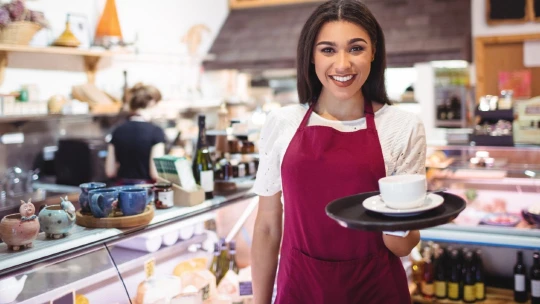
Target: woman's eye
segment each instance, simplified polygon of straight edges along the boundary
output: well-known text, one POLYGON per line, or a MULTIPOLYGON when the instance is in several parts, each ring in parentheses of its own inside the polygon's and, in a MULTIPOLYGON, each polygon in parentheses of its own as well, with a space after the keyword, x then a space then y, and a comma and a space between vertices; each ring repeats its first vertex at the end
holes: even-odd
POLYGON ((331 48, 325 48, 320 51, 323 53, 331 53, 335 51, 331 48))
POLYGON ((364 47, 358 46, 353 47, 351 48, 351 52, 359 52, 364 50, 364 47))

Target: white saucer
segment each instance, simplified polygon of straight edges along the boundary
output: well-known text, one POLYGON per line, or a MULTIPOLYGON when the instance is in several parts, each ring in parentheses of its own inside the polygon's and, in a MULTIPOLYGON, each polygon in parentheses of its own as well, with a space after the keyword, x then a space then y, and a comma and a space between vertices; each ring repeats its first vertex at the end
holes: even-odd
POLYGON ((415 208, 405 209, 394 209, 386 206, 382 199, 380 195, 377 195, 370 197, 363 201, 363 207, 370 211, 380 213, 389 216, 397 217, 401 217, 414 216, 424 212, 435 208, 441 205, 444 201, 442 196, 435 194, 431 193, 426 196, 425 203, 420 206, 415 208))

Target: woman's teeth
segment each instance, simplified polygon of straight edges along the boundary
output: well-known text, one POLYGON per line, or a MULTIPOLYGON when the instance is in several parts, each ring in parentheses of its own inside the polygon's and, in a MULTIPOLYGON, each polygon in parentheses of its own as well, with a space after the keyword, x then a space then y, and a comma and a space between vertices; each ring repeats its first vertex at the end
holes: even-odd
POLYGON ((341 82, 345 82, 351 80, 353 77, 353 75, 348 75, 350 76, 339 77, 341 76, 330 76, 335 80, 341 82))

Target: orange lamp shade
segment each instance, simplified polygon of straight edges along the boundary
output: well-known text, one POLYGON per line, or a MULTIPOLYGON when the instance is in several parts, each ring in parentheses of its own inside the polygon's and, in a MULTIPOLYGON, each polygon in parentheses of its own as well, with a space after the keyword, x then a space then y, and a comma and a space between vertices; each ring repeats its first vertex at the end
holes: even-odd
POLYGON ((107 0, 105 6, 104 10, 102 14, 99 22, 97 26, 96 31, 95 38, 103 37, 118 37, 122 40, 122 34, 116 7, 115 0, 107 0))

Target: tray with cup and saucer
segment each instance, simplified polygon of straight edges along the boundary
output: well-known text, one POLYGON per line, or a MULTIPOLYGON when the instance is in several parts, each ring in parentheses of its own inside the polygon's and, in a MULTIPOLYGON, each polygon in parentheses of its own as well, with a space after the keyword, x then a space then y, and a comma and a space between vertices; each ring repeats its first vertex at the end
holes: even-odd
POLYGON ((425 175, 398 175, 379 179, 379 191, 362 193, 334 200, 326 206, 326 212, 328 216, 343 226, 352 229, 374 231, 396 231, 424 229, 448 223, 458 216, 466 207, 466 203, 464 199, 454 194, 436 191, 427 191, 425 175))

